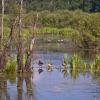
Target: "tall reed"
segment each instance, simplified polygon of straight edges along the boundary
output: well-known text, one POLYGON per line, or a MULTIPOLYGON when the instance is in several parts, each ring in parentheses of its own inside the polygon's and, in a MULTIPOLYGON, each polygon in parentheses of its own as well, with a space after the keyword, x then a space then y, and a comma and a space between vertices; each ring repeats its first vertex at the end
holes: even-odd
POLYGON ((91 68, 91 69, 96 70, 98 70, 99 72, 100 68, 100 55, 97 55, 95 59, 91 65, 90 64, 91 68))

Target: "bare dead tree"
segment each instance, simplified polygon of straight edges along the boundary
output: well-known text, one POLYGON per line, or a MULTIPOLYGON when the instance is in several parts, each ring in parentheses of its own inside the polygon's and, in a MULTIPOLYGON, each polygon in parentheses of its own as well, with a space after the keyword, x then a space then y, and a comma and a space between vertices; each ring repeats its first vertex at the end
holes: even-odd
POLYGON ((1 27, 0 40, 0 48, 2 51, 2 47, 3 37, 3 32, 4 34, 3 30, 4 32, 4 26, 3 28, 4 22, 4 0, 2 0, 2 16, 1 21, 2 19, 1 23, 1 27))
POLYGON ((29 41, 29 46, 27 52, 26 50, 27 55, 25 67, 25 71, 30 72, 32 71, 31 65, 32 67, 31 63, 32 65, 32 55, 34 50, 33 46, 35 41, 34 33, 37 27, 37 24, 39 16, 37 12, 36 20, 33 28, 33 32, 32 36, 29 41))
POLYGON ((23 50, 22 45, 22 41, 23 43, 22 38, 22 33, 21 35, 22 31, 22 18, 23 4, 23 0, 21 0, 21 3, 19 17, 19 27, 18 38, 17 42, 18 40, 17 49, 17 60, 18 70, 17 68, 18 72, 19 72, 23 70, 23 52, 22 48, 23 50))
POLYGON ((3 45, 3 33, 4 27, 3 29, 4 21, 4 0, 2 0, 2 17, 1 26, 0 39, 0 68, 1 70, 3 66, 2 57, 3 45))

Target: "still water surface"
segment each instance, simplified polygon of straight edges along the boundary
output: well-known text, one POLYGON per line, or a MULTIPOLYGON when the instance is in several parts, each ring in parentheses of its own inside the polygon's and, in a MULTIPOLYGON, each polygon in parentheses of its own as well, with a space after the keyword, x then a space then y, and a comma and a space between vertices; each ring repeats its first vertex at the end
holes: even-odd
MULTIPOLYGON (((65 70, 64 72, 62 66, 61 68, 63 58, 65 54, 68 56, 69 63, 70 61, 71 57, 76 51, 66 49, 66 48, 67 47, 62 44, 58 44, 54 45, 47 44, 49 45, 39 46, 34 48, 33 60, 32 64, 34 65, 34 70, 33 74, 23 74, 17 75, 17 77, 8 79, 1 75, 0 76, 0 100, 100 100, 100 74, 99 72, 97 73, 89 71, 77 70, 72 70, 71 68, 67 68, 66 72, 65 70), (48 62, 52 62, 53 66, 53 71, 49 72, 46 69, 46 65, 48 62), (44 65, 42 67, 43 70, 40 74, 38 71, 39 65, 38 67, 38 62, 39 60, 43 61, 44 65)), ((91 53, 88 55, 90 56, 84 55, 86 53, 82 52, 78 52, 80 51, 76 52, 81 56, 82 56, 84 61, 88 63, 90 63, 94 57, 95 53, 94 55, 90 55, 91 53)))

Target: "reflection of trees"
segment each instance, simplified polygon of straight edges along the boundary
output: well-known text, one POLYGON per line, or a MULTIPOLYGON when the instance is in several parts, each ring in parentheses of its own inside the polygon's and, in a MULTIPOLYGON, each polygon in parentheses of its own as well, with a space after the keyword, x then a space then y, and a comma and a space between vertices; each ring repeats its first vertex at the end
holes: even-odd
POLYGON ((5 79, 6 78, 1 75, 0 78, 0 100, 4 100, 5 97, 5 100, 10 100, 10 97, 7 92, 7 80, 5 79))
POLYGON ((23 79, 22 75, 19 75, 18 77, 17 88, 18 96, 18 100, 23 100, 22 96, 23 90, 23 79))
POLYGON ((23 74, 22 74, 18 75, 17 89, 18 95, 18 100, 23 100, 23 83, 25 79, 27 92, 27 98, 28 96, 29 100, 33 100, 33 91, 32 87, 31 74, 25 74, 27 75, 23 74))
MULTIPOLYGON (((17 100, 24 100, 23 95, 23 84, 25 80, 26 85, 27 95, 26 95, 28 98, 28 100, 33 100, 33 91, 32 87, 31 74, 30 74, 24 73, 26 74, 20 74, 18 75, 17 86, 17 100)), ((9 80, 8 77, 6 79, 5 76, 0 75, 0 100, 11 100, 11 98, 9 94, 8 96, 7 85, 7 80, 9 80)))
POLYGON ((30 75, 26 76, 28 77, 25 77, 26 86, 27 90, 27 95, 29 98, 29 100, 33 100, 33 94, 32 83, 30 75))

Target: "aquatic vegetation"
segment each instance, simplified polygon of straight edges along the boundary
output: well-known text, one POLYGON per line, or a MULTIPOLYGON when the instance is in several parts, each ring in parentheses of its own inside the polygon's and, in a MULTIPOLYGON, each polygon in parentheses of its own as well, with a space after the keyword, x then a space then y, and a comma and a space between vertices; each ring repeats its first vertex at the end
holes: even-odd
POLYGON ((9 59, 6 65, 4 71, 3 69, 3 74, 7 80, 8 80, 12 83, 16 83, 17 70, 16 69, 16 60, 12 58, 10 59, 9 59))
POLYGON ((71 60, 71 66, 73 69, 78 68, 86 68, 86 66, 85 62, 77 55, 75 53, 71 60))
POLYGON ((67 57, 67 55, 64 55, 63 62, 62 66, 63 64, 63 66, 67 66, 68 62, 67 57))
POLYGON ((76 68, 72 69, 71 68, 70 74, 71 72, 71 77, 74 79, 76 79, 79 75, 78 69, 74 69, 76 68))
POLYGON ((71 64, 72 68, 77 68, 79 65, 79 58, 75 53, 71 60, 71 64))
POLYGON ((16 61, 12 59, 8 60, 8 61, 5 67, 4 72, 6 74, 16 74, 16 61))
POLYGON ((85 71, 86 67, 86 64, 81 58, 79 62, 80 62, 81 69, 84 69, 85 71))
POLYGON ((91 68, 91 69, 96 70, 100 70, 100 55, 97 55, 95 59, 91 65, 90 64, 91 68))

